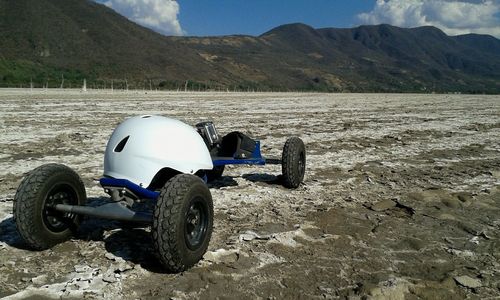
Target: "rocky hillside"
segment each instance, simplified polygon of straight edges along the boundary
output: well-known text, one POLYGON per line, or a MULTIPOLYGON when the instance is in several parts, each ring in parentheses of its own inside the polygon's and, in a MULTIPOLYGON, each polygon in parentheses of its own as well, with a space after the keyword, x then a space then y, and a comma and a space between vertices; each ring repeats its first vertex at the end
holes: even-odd
POLYGON ((184 37, 166 37, 133 23, 105 6, 86 0, 0 0, 0 86, 41 85, 60 86, 64 76, 66 86, 80 84, 85 77, 90 86, 110 86, 112 80, 117 88, 126 84, 136 88, 184 88, 186 82, 190 89, 232 89, 346 91, 375 92, 475 92, 500 93, 500 40, 489 36, 472 34, 451 37, 434 27, 406 29, 387 25, 365 26, 348 29, 323 28, 315 29, 303 24, 283 25, 258 36, 184 37))

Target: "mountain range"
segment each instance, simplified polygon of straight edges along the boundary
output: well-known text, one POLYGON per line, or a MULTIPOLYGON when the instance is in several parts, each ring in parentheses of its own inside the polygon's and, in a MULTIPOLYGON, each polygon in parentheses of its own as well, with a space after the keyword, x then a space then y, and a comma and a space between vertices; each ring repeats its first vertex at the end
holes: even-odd
POLYGON ((471 34, 456 36, 448 36, 436 27, 401 28, 388 25, 362 26, 344 29, 332 28, 316 29, 304 24, 288 24, 277 27, 259 36, 167 37, 133 23, 106 6, 87 0, 0 0, 0 86, 40 86, 61 87, 80 86, 85 78, 90 87, 111 87, 111 81, 115 88, 130 88, 246 90, 299 90, 347 92, 437 92, 500 93, 500 40, 488 35, 471 34))

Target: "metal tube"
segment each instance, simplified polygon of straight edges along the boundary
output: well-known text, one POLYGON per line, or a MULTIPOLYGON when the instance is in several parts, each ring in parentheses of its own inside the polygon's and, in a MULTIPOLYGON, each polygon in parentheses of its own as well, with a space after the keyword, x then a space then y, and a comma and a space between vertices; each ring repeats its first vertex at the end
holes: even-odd
POLYGON ((108 203, 97 207, 79 206, 73 205, 57 204, 54 208, 59 211, 78 214, 83 215, 87 215, 100 218, 124 221, 130 221, 146 223, 151 223, 154 216, 150 213, 144 212, 135 212, 121 204, 116 202, 112 203, 108 203))

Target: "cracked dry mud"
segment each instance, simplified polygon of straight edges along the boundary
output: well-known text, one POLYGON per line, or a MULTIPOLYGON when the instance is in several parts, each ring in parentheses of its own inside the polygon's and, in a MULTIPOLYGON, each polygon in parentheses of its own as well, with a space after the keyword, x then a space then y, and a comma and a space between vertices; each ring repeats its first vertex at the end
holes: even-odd
POLYGON ((500 298, 500 96, 367 94, 215 93, 106 92, 2 90, 0 96, 0 296, 8 299, 39 298, 115 298, 286 299, 362 298, 383 299, 449 299, 500 298), (191 124, 204 120, 213 120, 221 133, 239 130, 261 140, 265 156, 279 156, 287 136, 298 135, 305 141, 308 154, 305 184, 293 191, 280 187, 277 176, 281 171, 279 166, 249 167, 228 167, 222 178, 210 186, 215 208, 214 234, 206 258, 193 268, 181 274, 164 274, 154 258, 148 229, 111 221, 87 219, 74 239, 42 252, 26 250, 12 220, 12 199, 24 173, 44 163, 53 162, 66 163, 83 177, 91 204, 102 202, 104 194, 94 180, 101 175, 105 144, 114 127, 125 118, 139 114, 158 114, 177 118, 191 124))

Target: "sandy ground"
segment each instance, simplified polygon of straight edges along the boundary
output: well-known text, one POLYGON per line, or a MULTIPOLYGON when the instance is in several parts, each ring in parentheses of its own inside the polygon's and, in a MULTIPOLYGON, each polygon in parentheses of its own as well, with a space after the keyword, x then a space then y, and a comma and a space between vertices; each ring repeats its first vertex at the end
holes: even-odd
POLYGON ((0 296, 9 299, 62 298, 259 299, 420 299, 500 298, 500 96, 368 94, 209 93, 104 92, 0 90, 0 296), (206 258, 193 268, 181 274, 164 274, 154 258, 148 228, 137 228, 117 222, 87 219, 75 238, 46 251, 27 251, 12 221, 12 201, 23 174, 44 163, 59 162, 74 168, 84 179, 90 203, 105 195, 95 181, 102 174, 103 154, 106 142, 114 127, 127 117, 139 114, 157 114, 178 118, 190 124, 212 119, 222 134, 238 129, 261 140, 265 156, 279 156, 287 136, 299 135, 306 143, 308 156, 305 184, 295 190, 288 190, 277 184, 280 166, 227 168, 222 178, 210 186, 215 206, 214 232, 206 258))

